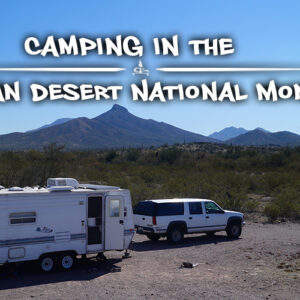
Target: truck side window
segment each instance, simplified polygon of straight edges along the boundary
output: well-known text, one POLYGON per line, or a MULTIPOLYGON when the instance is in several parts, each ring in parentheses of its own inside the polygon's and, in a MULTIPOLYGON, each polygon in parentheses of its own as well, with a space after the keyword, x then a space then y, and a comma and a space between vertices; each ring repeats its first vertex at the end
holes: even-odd
POLYGON ((36 221, 36 213, 34 212, 20 212, 16 213, 12 213, 9 215, 10 223, 10 224, 14 225, 15 224, 22 224, 35 223, 36 221))
POLYGON ((218 207, 215 203, 211 202, 205 202, 205 206, 206 214, 214 214, 223 212, 220 207, 218 207))
POLYGON ((190 214, 203 214, 202 207, 202 203, 200 202, 189 202, 189 208, 190 214))
POLYGON ((116 199, 111 199, 110 202, 110 217, 119 217, 120 215, 120 200, 116 199))
POLYGON ((156 203, 154 203, 150 201, 141 201, 135 206, 133 210, 134 214, 139 215, 151 216, 155 216, 155 211, 157 206, 156 203))
POLYGON ((181 202, 175 202, 173 203, 159 203, 157 207, 157 216, 167 216, 180 215, 184 215, 184 204, 181 202))

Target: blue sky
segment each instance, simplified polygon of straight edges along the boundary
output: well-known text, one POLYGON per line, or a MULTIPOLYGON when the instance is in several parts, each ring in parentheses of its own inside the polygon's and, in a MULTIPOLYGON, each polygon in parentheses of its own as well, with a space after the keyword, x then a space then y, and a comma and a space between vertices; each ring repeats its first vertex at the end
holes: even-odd
POLYGON ((97 66, 112 64, 127 68, 125 72, 118 74, 76 74, 0 73, 0 83, 19 80, 22 86, 22 100, 18 103, 0 103, 0 134, 9 132, 29 130, 63 117, 94 117, 106 111, 115 103, 125 106, 129 111, 138 116, 166 122, 185 129, 206 135, 231 125, 244 127, 250 129, 260 126, 272 131, 289 130, 300 134, 299 114, 300 110, 300 103, 292 100, 278 103, 259 103, 254 92, 255 82, 267 82, 272 79, 284 83, 300 83, 300 73, 220 74, 207 74, 179 75, 158 73, 155 69, 168 64, 188 64, 218 66, 275 66, 300 67, 299 17, 300 1, 184 1, 171 0, 133 1, 56 1, 19 1, 13 0, 2 3, 0 25, 0 67, 21 66, 97 66), (83 57, 65 57, 59 58, 30 56, 25 53, 23 44, 26 37, 33 36, 43 39, 52 34, 58 37, 66 37, 72 34, 89 37, 110 37, 119 34, 125 35, 132 34, 140 38, 145 48, 144 63, 151 72, 150 80, 168 83, 178 83, 182 82, 198 84, 215 80, 219 82, 230 81, 237 83, 250 95, 246 102, 237 104, 227 103, 212 103, 200 101, 182 101, 176 100, 166 103, 137 103, 132 101, 129 94, 129 84, 138 80, 131 75, 132 69, 137 63, 137 57, 113 57, 90 55, 83 57), (46 85, 52 83, 80 83, 91 82, 105 85, 115 83, 123 85, 125 89, 117 102, 107 101, 97 101, 70 103, 45 101, 41 103, 32 103, 29 86, 33 81, 46 85), (236 54, 223 57, 192 56, 187 45, 188 40, 196 38, 232 37, 236 54), (152 38, 158 36, 170 36, 178 33, 181 43, 181 55, 177 57, 156 57, 152 50, 152 38))

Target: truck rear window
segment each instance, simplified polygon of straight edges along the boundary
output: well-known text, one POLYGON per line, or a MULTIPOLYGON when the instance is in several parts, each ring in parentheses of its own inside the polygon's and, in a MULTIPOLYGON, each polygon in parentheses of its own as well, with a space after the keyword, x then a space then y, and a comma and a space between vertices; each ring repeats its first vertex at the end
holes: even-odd
POLYGON ((135 206, 133 212, 135 213, 133 214, 140 215, 151 216, 155 216, 155 213, 156 207, 155 203, 146 201, 141 201, 135 206))
POLYGON ((157 206, 157 211, 156 215, 159 216, 165 216, 180 215, 184 215, 184 203, 159 203, 157 206))

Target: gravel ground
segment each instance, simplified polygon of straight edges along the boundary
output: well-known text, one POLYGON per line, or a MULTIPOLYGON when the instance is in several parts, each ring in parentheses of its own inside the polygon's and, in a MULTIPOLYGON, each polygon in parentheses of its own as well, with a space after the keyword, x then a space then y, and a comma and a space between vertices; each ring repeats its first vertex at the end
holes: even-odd
POLYGON ((107 261, 98 263, 95 259, 91 258, 84 262, 80 260, 72 272, 58 272, 50 274, 39 274, 35 269, 33 263, 19 266, 16 271, 0 269, 0 299, 98 299, 153 299, 157 298, 168 299, 294 299, 300 299, 300 224, 291 223, 271 224, 258 224, 254 223, 245 225, 241 238, 237 240, 228 240, 225 233, 221 232, 211 239, 205 235, 190 235, 186 237, 182 245, 174 246, 168 244, 164 238, 157 242, 152 242, 143 236, 135 235, 130 258, 121 260, 122 252, 106 252, 107 261), (200 264, 193 268, 180 268, 183 261, 200 264))

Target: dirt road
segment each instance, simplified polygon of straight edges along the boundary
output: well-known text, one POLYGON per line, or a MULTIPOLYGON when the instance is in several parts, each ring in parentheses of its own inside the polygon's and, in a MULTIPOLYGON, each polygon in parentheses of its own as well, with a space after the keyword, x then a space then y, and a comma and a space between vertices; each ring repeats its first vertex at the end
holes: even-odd
POLYGON ((269 224, 257 224, 253 223, 245 226, 240 240, 228 240, 225 233, 219 233, 211 239, 205 235, 192 235, 186 237, 183 244, 178 246, 169 245, 165 239, 155 242, 148 241, 144 236, 135 235, 130 258, 121 260, 122 252, 113 252, 107 253, 108 261, 99 264, 93 258, 85 262, 80 261, 72 272, 58 272, 51 274, 41 275, 33 267, 32 263, 18 268, 16 272, 6 272, 0 267, 0 299, 7 299, 114 299, 211 299, 300 299, 300 224, 286 223, 273 225, 269 224), (196 267, 189 269, 180 267, 183 261, 200 264, 196 267), (121 272, 112 272, 119 270, 115 267, 121 267, 121 272))

